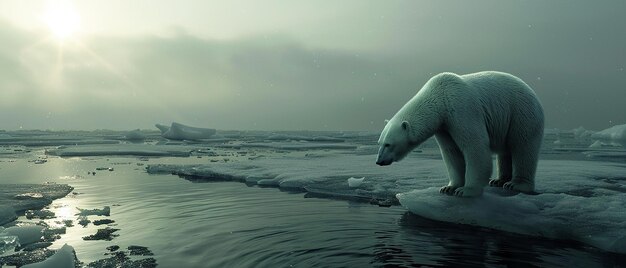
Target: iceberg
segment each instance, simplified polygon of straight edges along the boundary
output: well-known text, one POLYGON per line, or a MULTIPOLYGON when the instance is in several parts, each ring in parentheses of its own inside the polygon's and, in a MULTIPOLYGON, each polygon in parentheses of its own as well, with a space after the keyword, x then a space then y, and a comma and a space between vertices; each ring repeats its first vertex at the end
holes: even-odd
POLYGON ((617 125, 606 129, 595 133, 591 135, 591 138, 594 139, 598 140, 611 141, 617 143, 623 146, 626 146, 626 124, 622 124, 624 125, 617 125))
POLYGON ((193 127, 184 125, 179 123, 173 122, 170 127, 158 124, 154 125, 162 132, 162 137, 172 140, 198 140, 211 138, 216 133, 215 129, 193 127))

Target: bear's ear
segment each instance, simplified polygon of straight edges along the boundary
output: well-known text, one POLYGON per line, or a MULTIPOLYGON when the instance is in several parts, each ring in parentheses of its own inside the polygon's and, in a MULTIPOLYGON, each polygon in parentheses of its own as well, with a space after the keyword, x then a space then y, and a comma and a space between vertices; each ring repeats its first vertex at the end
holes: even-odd
POLYGON ((407 121, 403 121, 401 124, 403 130, 408 130, 409 128, 409 122, 407 121))
POLYGON ((384 121, 386 125, 389 121, 389 119, 386 119, 384 121))

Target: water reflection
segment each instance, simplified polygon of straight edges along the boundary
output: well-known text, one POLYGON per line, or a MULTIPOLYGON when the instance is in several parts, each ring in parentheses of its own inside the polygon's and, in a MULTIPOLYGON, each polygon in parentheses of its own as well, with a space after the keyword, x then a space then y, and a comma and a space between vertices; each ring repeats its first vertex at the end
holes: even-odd
MULTIPOLYGON (((493 265, 511 267, 563 267, 567 262, 579 267, 618 267, 626 263, 624 256, 597 251, 576 242, 549 240, 518 235, 481 228, 462 225, 438 222, 423 218, 406 211, 400 218, 398 223, 405 236, 422 239, 429 236, 429 242, 435 245, 430 247, 432 259, 437 259, 435 266, 456 267, 485 267, 493 265)), ((397 245, 412 254, 425 251, 421 242, 397 245)), ((422 264, 420 260, 408 264, 413 265, 422 264)), ((404 258, 406 252, 399 255, 404 258)))

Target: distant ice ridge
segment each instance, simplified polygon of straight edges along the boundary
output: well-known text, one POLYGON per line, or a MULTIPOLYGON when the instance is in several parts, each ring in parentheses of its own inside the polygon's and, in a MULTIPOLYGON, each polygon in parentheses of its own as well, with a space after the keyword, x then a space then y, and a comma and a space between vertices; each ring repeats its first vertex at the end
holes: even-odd
POLYGON ((186 179, 194 181, 228 180, 303 191, 341 198, 350 197, 358 199, 379 199, 398 200, 413 213, 435 220, 474 225, 529 235, 576 240, 612 252, 626 253, 626 170, 626 164, 594 161, 540 160, 537 178, 537 195, 518 194, 497 188, 486 188, 485 196, 475 199, 458 198, 439 194, 438 189, 447 183, 446 169, 441 159, 410 158, 391 168, 379 167, 373 164, 373 155, 345 155, 331 154, 316 157, 271 157, 248 161, 213 163, 209 165, 153 165, 146 167, 149 173, 177 174, 186 179), (359 183, 356 178, 368 178, 359 183))
POLYGON ((195 148, 177 145, 166 145, 164 146, 148 144, 115 144, 106 146, 92 145, 62 146, 55 149, 50 149, 46 151, 46 154, 64 157, 99 156, 163 156, 188 157, 195 148))
POLYGON ((580 126, 580 127, 573 129, 572 132, 573 133, 575 138, 580 140, 581 139, 585 139, 590 137, 596 132, 589 130, 585 129, 584 127, 580 126))
POLYGON ((172 140, 194 140, 207 139, 212 137, 216 133, 215 129, 193 127, 184 125, 179 123, 173 122, 170 127, 164 125, 158 124, 154 125, 162 132, 162 137, 172 140))
POLYGON ((624 125, 617 125, 601 131, 595 133, 591 135, 592 140, 593 139, 605 141, 609 141, 617 143, 623 145, 621 146, 626 146, 626 124, 622 124, 624 125))

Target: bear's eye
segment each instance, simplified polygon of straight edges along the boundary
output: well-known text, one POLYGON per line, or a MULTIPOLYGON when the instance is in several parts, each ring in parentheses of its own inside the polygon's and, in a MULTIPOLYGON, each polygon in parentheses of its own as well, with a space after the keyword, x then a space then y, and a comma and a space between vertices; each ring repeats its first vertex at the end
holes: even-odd
POLYGON ((390 147, 390 144, 386 143, 388 144, 384 144, 384 147, 390 147))

